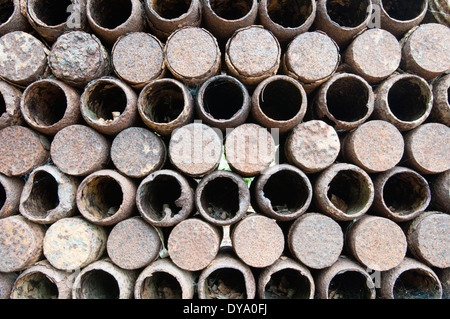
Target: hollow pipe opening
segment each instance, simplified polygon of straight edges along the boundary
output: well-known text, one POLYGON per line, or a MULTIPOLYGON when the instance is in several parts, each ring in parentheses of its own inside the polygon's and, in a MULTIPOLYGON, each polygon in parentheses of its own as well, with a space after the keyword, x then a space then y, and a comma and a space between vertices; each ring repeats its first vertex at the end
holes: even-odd
POLYGON ((102 270, 91 270, 82 275, 79 288, 77 291, 78 299, 118 299, 120 295, 120 290, 116 278, 107 272, 102 270))
POLYGON ((303 97, 302 93, 297 86, 290 82, 282 79, 279 79, 271 82, 265 86, 261 92, 259 99, 259 105, 262 112, 268 117, 277 121, 287 121, 295 117, 300 112, 303 102, 303 97))
POLYGON ((9 20, 13 14, 15 9, 14 4, 14 0, 1 0, 0 3, 0 25, 3 24, 9 20))
POLYGON ((369 88, 361 80, 351 77, 346 77, 344 78, 340 78, 333 82, 327 90, 326 99, 328 111, 335 119, 346 122, 356 122, 364 118, 368 114, 369 110, 368 104, 370 95, 369 88))
POLYGON ((244 102, 244 95, 240 86, 235 82, 220 78, 209 83, 204 92, 203 99, 203 107, 206 113, 210 114, 214 119, 221 120, 226 120, 231 119, 242 109, 244 102))
POLYGON ((269 281, 266 285, 264 289, 264 295, 266 299, 309 299, 311 294, 311 283, 309 279, 298 271, 294 269, 287 268, 279 271, 271 275, 271 277, 269 281))
POLYGON ((141 96, 141 108, 143 115, 153 122, 158 123, 169 123, 177 119, 181 114, 185 106, 186 101, 185 100, 182 88, 174 83, 163 81, 165 82, 156 82, 147 87, 141 96))
POLYGON ((329 200, 335 207, 343 212, 347 215, 358 214, 368 203, 370 199, 370 187, 368 181, 355 171, 347 170, 343 170, 338 172, 331 181, 327 192, 327 196, 329 200))
POLYGON ((209 0, 210 5, 212 10, 216 13, 216 15, 226 20, 237 20, 244 17, 249 13, 252 8, 253 4, 253 0, 209 0))
POLYGON ((392 18, 403 21, 412 20, 418 17, 423 11, 427 5, 427 1, 423 0, 382 0, 382 5, 387 14, 392 18))
POLYGON ((426 271, 422 269, 410 269, 403 272, 397 279, 394 284, 393 289, 393 293, 394 299, 430 299, 439 298, 440 294, 439 284, 436 282, 435 278, 426 271))
POLYGON ((174 19, 179 17, 188 12, 191 6, 192 0, 151 0, 151 6, 156 13, 160 16, 165 19, 174 19))
POLYGON ((431 92, 427 93, 427 88, 424 87, 424 83, 418 79, 414 78, 401 78, 389 89, 388 98, 389 108, 395 117, 402 121, 414 121, 419 119, 426 113, 429 108, 428 106, 432 97, 431 92))
POLYGON ((180 197, 182 192, 180 183, 175 177, 168 175, 158 175, 151 181, 141 187, 140 201, 143 209, 148 217, 156 221, 162 221, 166 216, 172 217, 181 211, 182 207, 177 207, 176 202, 180 197))
POLYGON ((127 106, 127 96, 123 89, 112 83, 103 81, 99 81, 89 88, 89 90, 85 96, 84 106, 86 115, 94 121, 104 121, 107 123, 113 121, 124 112, 127 106))
POLYGON ((308 200, 311 191, 303 178, 293 171, 285 170, 280 170, 269 177, 266 182, 263 189, 264 197, 270 200, 273 211, 278 214, 290 214, 304 207, 308 200))
POLYGON ((342 1, 340 0, 327 0, 326 5, 327 13, 331 20, 335 22, 341 26, 351 28, 356 27, 362 24, 367 18, 368 14, 369 1, 353 0, 342 1))
POLYGON ((6 111, 6 102, 4 97, 3 94, 0 93, 0 118, 6 111))
POLYGON ((239 186, 232 179, 225 177, 219 177, 210 181, 205 185, 200 197, 200 203, 204 211, 212 218, 216 220, 223 220, 221 221, 232 219, 237 215, 240 209, 240 193, 239 186))
POLYGON ((36 173, 33 177, 32 183, 33 183, 29 196, 23 204, 25 209, 27 213, 36 217, 45 218, 48 214, 48 212, 56 208, 60 204, 58 193, 59 185, 55 178, 50 174, 44 171, 41 171, 36 173))
POLYGON ((155 272, 149 277, 145 278, 142 285, 140 295, 142 299, 182 299, 182 288, 180 284, 176 278, 170 274, 166 272, 158 271, 160 272, 155 272))
POLYGON ((71 0, 36 0, 32 1, 29 1, 29 8, 38 20, 48 26, 56 26, 62 24, 66 22, 71 13, 68 9, 72 2, 71 0))
POLYGON ((393 212, 397 214, 408 214, 424 207, 429 200, 428 185, 426 181, 411 173, 403 172, 394 175, 387 180, 383 188, 383 199, 386 206, 393 212))
POLYGON ((358 271, 347 270, 347 271, 337 274, 330 282, 328 289, 328 299, 370 299, 372 294, 369 287, 367 283, 368 278, 358 271))
POLYGON ((267 0, 267 8, 268 14, 271 20, 276 23, 286 28, 295 28, 300 26, 304 24, 313 11, 313 6, 312 1, 308 0, 267 0))
POLYGON ((38 126, 51 126, 62 120, 66 112, 68 104, 66 95, 63 89, 54 83, 43 81, 33 84, 28 87, 23 98, 23 109, 29 119, 38 126))
POLYGON ((7 200, 7 195, 6 190, 3 184, 0 181, 0 211, 2 211, 3 207, 5 204, 7 200))
POLYGON ((233 268, 221 268, 214 271, 206 278, 204 283, 205 287, 205 293, 206 299, 245 299, 247 298, 245 278, 241 271, 233 268))
POLYGON ((59 294, 57 285, 44 274, 40 272, 33 272, 18 279, 15 284, 14 295, 14 299, 57 299, 59 294))
POLYGON ((116 213, 117 213, 121 206, 123 201, 123 192, 121 186, 114 178, 107 176, 96 176, 86 183, 81 191, 81 204, 85 213, 92 217, 92 219, 101 220, 110 217, 116 213))
POLYGON ((118 27, 124 23, 128 20, 132 13, 133 6, 131 0, 90 0, 90 6, 88 9, 94 21, 101 27, 108 29, 114 29, 118 27))

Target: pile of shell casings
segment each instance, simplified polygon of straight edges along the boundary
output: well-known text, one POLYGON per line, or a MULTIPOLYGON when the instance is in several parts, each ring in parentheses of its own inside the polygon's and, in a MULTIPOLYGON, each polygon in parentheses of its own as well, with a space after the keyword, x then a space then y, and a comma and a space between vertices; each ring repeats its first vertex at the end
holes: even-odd
POLYGON ((448 298, 450 289, 450 47, 449 8, 446 0, 309 0, 1 0, 0 11, 0 298, 65 299, 371 299, 448 298))

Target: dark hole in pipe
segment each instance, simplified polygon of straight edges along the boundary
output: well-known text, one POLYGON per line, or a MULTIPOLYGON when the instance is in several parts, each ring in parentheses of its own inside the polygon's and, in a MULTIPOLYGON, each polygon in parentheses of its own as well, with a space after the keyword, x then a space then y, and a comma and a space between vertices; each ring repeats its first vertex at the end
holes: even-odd
POLYGON ((277 121, 286 121, 295 117, 301 109, 303 98, 300 89, 292 83, 284 80, 277 80, 271 82, 264 87, 260 94, 259 101, 261 111, 268 117, 277 121))
POLYGON ((430 274, 423 270, 419 269, 411 269, 402 273, 397 279, 394 284, 393 291, 394 299, 434 299, 439 298, 439 290, 438 285, 434 278, 430 274))
POLYGON ((428 187, 425 181, 414 175, 409 173, 398 173, 389 178, 385 184, 383 190, 383 198, 386 206, 393 212, 399 214, 409 214, 424 206, 428 199, 428 194, 426 190, 428 187))
POLYGON ((0 182, 0 211, 1 211, 6 202, 7 198, 7 196, 6 191, 4 187, 0 182))
POLYGON ((405 121, 414 121, 422 117, 426 113, 428 104, 431 98, 430 94, 425 92, 424 84, 413 78, 404 78, 396 82, 390 89, 388 95, 388 101, 391 112, 400 120, 405 121))
POLYGON ((155 12, 163 18, 166 19, 175 19, 188 12, 191 5, 192 0, 151 0, 151 5, 155 12))
POLYGON ((203 98, 203 103, 205 111, 211 115, 214 119, 221 120, 226 120, 230 119, 238 113, 243 106, 244 100, 244 96, 241 87, 232 81, 221 79, 219 79, 210 83, 205 90, 203 98))
POLYGON ((38 217, 45 218, 48 214, 48 212, 56 208, 60 204, 58 193, 59 184, 52 175, 44 171, 40 171, 35 174, 32 183, 30 194, 23 204, 24 209, 26 210, 28 214, 38 217))
POLYGON ((450 86, 447 90, 447 103, 450 104, 450 86))
POLYGON ((245 280, 242 272, 236 269, 230 268, 222 268, 212 272, 205 281, 205 294, 207 299, 246 299, 246 289, 245 280))
POLYGON ((411 20, 419 16, 424 9, 426 4, 426 0, 383 0, 382 5, 387 14, 392 18, 399 20, 411 20))
POLYGON ((369 110, 368 106, 369 96, 369 90, 365 84, 358 79, 352 78, 340 78, 332 83, 328 89, 326 97, 328 110, 333 117, 338 120, 348 122, 355 122, 364 118, 367 114, 369 110))
POLYGON ((182 299, 182 289, 180 284, 176 278, 170 274, 165 272, 154 272, 151 276, 146 278, 143 283, 141 290, 141 299, 182 299))
POLYGON ((143 100, 144 109, 143 110, 144 115, 153 122, 158 123, 169 123, 177 119, 184 109, 185 103, 183 92, 181 88, 175 84, 166 82, 162 83, 153 84, 144 95, 143 100))
POLYGON ((344 272, 336 275, 330 282, 328 289, 328 299, 369 299, 371 295, 370 290, 367 284, 367 277, 356 271, 348 270, 344 272))
POLYGON ((327 13, 331 20, 337 23, 341 26, 346 27, 356 27, 360 25, 364 22, 368 15, 367 9, 369 4, 368 1, 354 0, 330 0, 326 2, 327 13))
POLYGON ((31 273, 19 279, 15 285, 14 296, 15 299, 57 299, 59 294, 58 288, 55 283, 50 280, 45 274, 38 272, 34 272, 36 273, 31 273))
POLYGON ((59 25, 65 23, 70 15, 68 8, 73 2, 69 0, 39 0, 37 1, 33 1, 32 4, 31 9, 39 20, 48 26, 54 26, 59 25))
POLYGON ((106 29, 114 29, 118 27, 127 21, 131 15, 132 11, 132 2, 129 0, 96 0, 92 1, 92 5, 90 9, 91 16, 96 23, 100 26, 106 29))
POLYGON ((267 0, 267 6, 268 14, 271 20, 276 23, 286 28, 295 28, 303 25, 311 14, 313 9, 312 1, 308 0, 267 0))
POLYGON ((42 82, 32 86, 32 88, 28 90, 24 99, 24 109, 31 121, 40 126, 50 126, 55 124, 63 118, 67 109, 67 99, 64 91, 57 85, 47 82, 42 82))
POLYGON ((14 1, 12 0, 3 0, 1 1, 0 2, 0 24, 7 22, 14 12, 14 1))
POLYGON ((272 208, 277 214, 290 214, 302 208, 306 203, 310 191, 303 178, 294 172, 285 170, 282 170, 270 176, 263 189, 264 197, 270 200, 272 208))
POLYGON ((173 217, 183 208, 176 206, 175 201, 181 197, 181 185, 175 177, 167 175, 158 175, 151 181, 147 183, 142 187, 141 200, 142 207, 145 212, 152 220, 159 221, 163 220, 166 215, 173 217))
POLYGON ((246 16, 250 11, 252 7, 253 1, 251 0, 209 0, 210 4, 213 11, 220 17, 227 20, 236 20, 246 16))
POLYGON ((348 215, 357 214, 367 205, 370 196, 368 183, 359 173, 349 170, 344 170, 337 173, 330 183, 327 195, 328 198, 335 207, 348 215))
POLYGON ((6 102, 2 94, 0 92, 0 116, 2 116, 6 111, 6 102))
POLYGON ((239 189, 238 185, 231 179, 224 177, 219 177, 210 181, 205 185, 201 195, 200 202, 203 209, 208 215, 217 220, 226 220, 234 218, 240 210, 239 189))
POLYGON ((101 220, 112 216, 119 210, 123 200, 123 193, 120 185, 114 178, 107 176, 96 176, 84 185, 81 194, 81 202, 85 212, 97 220, 101 220))
POLYGON ((120 295, 120 292, 117 280, 112 275, 105 271, 101 270, 91 270, 82 275, 80 286, 78 293, 79 299, 118 299, 120 295))
POLYGON ((85 112, 89 118, 95 121, 113 121, 115 118, 114 114, 119 115, 124 112, 127 106, 127 97, 123 89, 116 85, 106 82, 98 82, 86 92, 85 101, 85 112))
POLYGON ((264 289, 264 294, 266 299, 309 299, 311 292, 311 284, 307 277, 302 274, 298 271, 294 269, 283 269, 271 275, 271 277, 269 281, 266 285, 264 289))

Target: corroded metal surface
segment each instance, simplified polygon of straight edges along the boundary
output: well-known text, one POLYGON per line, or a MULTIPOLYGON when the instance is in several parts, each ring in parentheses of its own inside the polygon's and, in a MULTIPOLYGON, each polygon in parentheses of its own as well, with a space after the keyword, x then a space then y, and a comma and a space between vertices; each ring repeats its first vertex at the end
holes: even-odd
POLYGON ((5 299, 10 299, 10 294, 15 281, 17 279, 18 275, 19 274, 12 272, 14 273, 0 273, 0 299, 4 300, 5 299))
POLYGON ((158 136, 151 131, 140 127, 129 127, 117 134, 112 143, 111 150, 111 159, 117 169, 126 176, 134 178, 143 178, 152 173, 162 168, 166 161, 167 153, 164 141, 158 136))
POLYGON ((104 136, 87 126, 86 125, 72 125, 63 129, 56 134, 51 144, 50 152, 53 162, 60 170, 69 175, 80 176, 86 176, 96 171, 105 168, 110 159, 110 142, 104 136))
POLYGON ((24 182, 20 177, 10 177, 0 174, 0 190, 2 199, 0 203, 0 219, 11 216, 17 214, 19 211, 20 198, 23 190, 24 182))
POLYGON ((434 179, 432 179, 430 183, 431 193, 431 206, 435 209, 446 213, 450 213, 450 169, 444 172, 436 175, 434 179))
POLYGON ((331 266, 337 261, 343 250, 344 246, 344 235, 340 225, 331 218, 323 214, 317 213, 306 213, 293 222, 289 229, 287 240, 289 250, 298 261, 309 268, 316 269, 323 269, 331 266))
POLYGON ((12 85, 4 81, 0 81, 0 101, 3 100, 2 105, 3 105, 2 110, 0 113, 0 130, 8 126, 19 125, 23 124, 23 118, 20 107, 20 103, 22 95, 21 91, 12 85))
POLYGON ((15 31, 30 31, 31 27, 28 22, 26 15, 23 14, 25 7, 23 0, 15 0, 11 1, 7 1, 4 8, 6 14, 2 18, 0 25, 0 37, 7 33, 15 31))
POLYGON ((44 226, 33 223, 21 215, 15 215, 0 220, 0 273, 9 273, 21 271, 26 269, 35 263, 43 257, 43 244, 44 236, 46 233, 44 226))
POLYGON ((448 126, 450 126, 450 74, 442 76, 442 77, 435 80, 432 85, 433 89, 433 107, 430 115, 430 119, 439 122, 448 126))
POLYGON ((287 160, 293 165, 297 166, 306 173, 314 173, 322 171, 334 163, 339 156, 341 145, 338 134, 334 128, 323 121, 319 120, 312 120, 301 123, 293 128, 285 143, 285 152, 287 160))
POLYGON ((107 244, 106 248, 108 255, 113 263, 124 269, 139 269, 147 266, 158 258, 162 248, 162 238, 160 238, 159 231, 140 217, 131 217, 116 224, 108 235, 107 244))
POLYGON ((0 130, 0 152, 2 155, 0 158, 0 173, 9 176, 20 176, 28 174, 35 168, 47 162, 49 158, 49 152, 50 146, 49 141, 46 136, 41 135, 29 128, 22 126, 10 126, 0 130))

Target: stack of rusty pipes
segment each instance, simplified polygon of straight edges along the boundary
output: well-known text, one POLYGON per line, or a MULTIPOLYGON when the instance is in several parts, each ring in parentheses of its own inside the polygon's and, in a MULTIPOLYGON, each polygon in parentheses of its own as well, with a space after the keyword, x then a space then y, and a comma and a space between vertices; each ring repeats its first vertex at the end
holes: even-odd
POLYGON ((0 299, 365 299, 448 298, 450 294, 450 32, 446 0, 374 0, 160 0, 0 0, 0 299))

